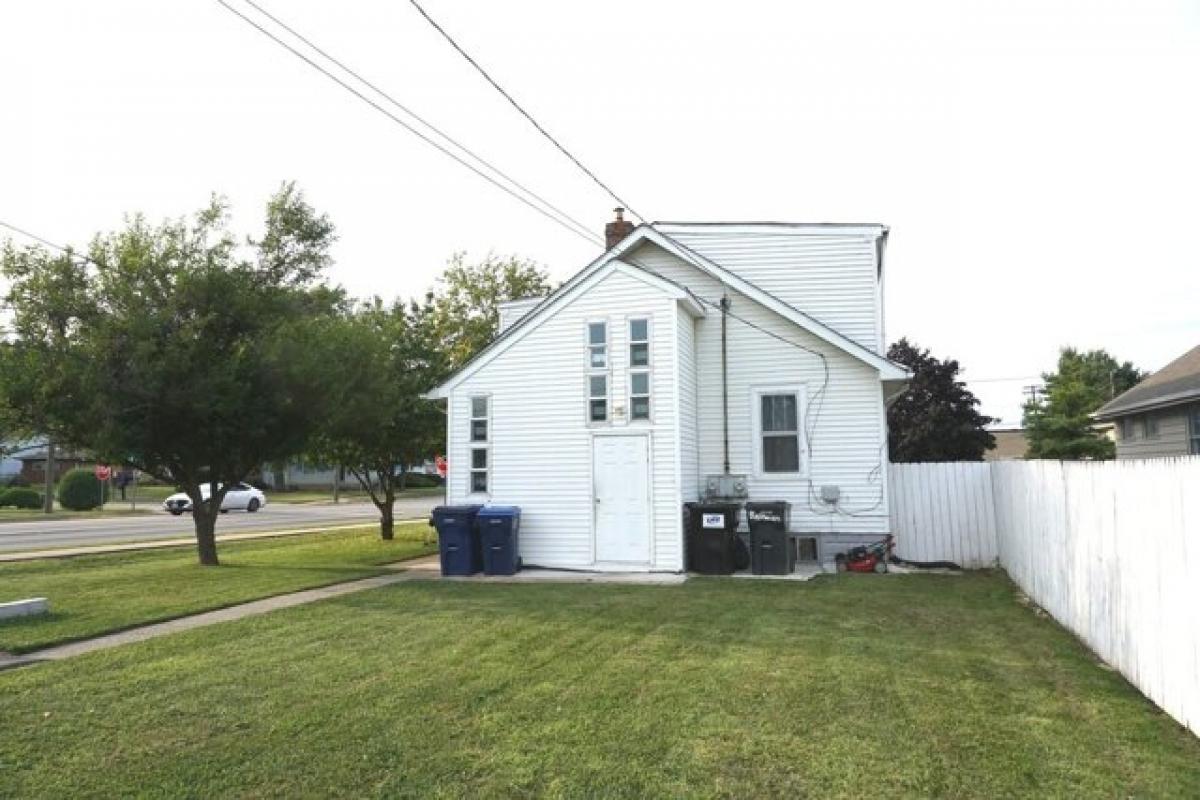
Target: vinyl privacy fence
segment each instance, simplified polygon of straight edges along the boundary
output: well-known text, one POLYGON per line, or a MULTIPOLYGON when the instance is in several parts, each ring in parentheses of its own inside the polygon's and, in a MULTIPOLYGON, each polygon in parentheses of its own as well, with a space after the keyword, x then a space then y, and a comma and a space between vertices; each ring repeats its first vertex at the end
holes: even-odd
POLYGON ((1028 461, 891 465, 890 477, 892 526, 899 556, 917 561, 952 560, 968 568, 1001 565, 1030 598, 1087 643, 1102 659, 1114 666, 1154 702, 1192 730, 1200 734, 1200 457, 1112 462, 1028 461))

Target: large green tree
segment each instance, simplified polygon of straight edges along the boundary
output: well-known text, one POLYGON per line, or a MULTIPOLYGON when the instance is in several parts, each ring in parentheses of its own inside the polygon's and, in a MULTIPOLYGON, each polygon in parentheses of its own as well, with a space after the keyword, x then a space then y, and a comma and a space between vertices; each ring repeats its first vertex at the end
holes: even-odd
POLYGON ((4 248, 2 259, 15 338, 3 363, 8 404, 28 426, 114 462, 127 463, 181 488, 191 499, 200 564, 218 564, 214 525, 227 487, 245 479, 265 463, 303 451, 326 405, 337 402, 337 388, 325 380, 322 354, 341 296, 318 280, 328 263, 335 230, 327 218, 315 212, 293 185, 286 185, 268 202, 263 238, 239 242, 229 230, 226 204, 215 199, 192 219, 151 225, 137 215, 121 231, 96 237, 85 260, 72 253, 56 255, 39 248, 4 248))
POLYGON ((889 347, 887 358, 910 368, 913 376, 907 390, 888 407, 889 451, 891 460, 897 462, 956 461, 977 461, 982 459, 985 451, 994 446, 994 437, 984 427, 995 420, 978 412, 979 401, 958 378, 960 364, 954 359, 938 360, 926 349, 921 349, 903 338, 889 347))
POLYGON ((1068 347, 1061 349, 1056 372, 1042 374, 1045 385, 1044 394, 1025 403, 1023 419, 1029 441, 1028 457, 1051 459, 1108 459, 1115 457, 1115 444, 1094 429, 1091 415, 1107 401, 1138 383, 1146 375, 1129 361, 1119 362, 1104 350, 1081 351, 1068 347))
POLYGON ((431 321, 442 345, 448 368, 458 369, 496 337, 499 327, 498 305, 505 301, 546 295, 551 289, 549 278, 545 270, 534 262, 514 257, 502 258, 491 255, 479 262, 471 264, 466 263, 464 254, 460 253, 452 257, 434 290, 431 321))
POLYGON ((341 386, 341 402, 327 413, 316 438, 313 453, 316 460, 341 465, 351 472, 380 512, 380 536, 387 541, 393 538, 395 493, 404 488, 404 467, 431 457, 444 449, 445 417, 437 404, 420 396, 444 376, 444 354, 432 322, 433 310, 429 301, 387 304, 378 298, 349 310, 331 334, 337 354, 331 366, 341 386))

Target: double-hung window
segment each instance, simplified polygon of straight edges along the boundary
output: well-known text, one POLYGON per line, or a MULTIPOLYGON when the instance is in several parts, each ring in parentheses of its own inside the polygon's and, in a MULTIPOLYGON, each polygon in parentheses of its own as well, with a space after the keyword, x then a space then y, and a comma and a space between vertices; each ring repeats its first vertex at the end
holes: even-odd
POLYGON ((470 397, 470 425, 469 430, 470 450, 469 488, 471 493, 485 493, 489 491, 490 435, 490 401, 488 395, 470 397))
POLYGON ((589 424, 608 422, 609 418, 609 389, 608 326, 606 321, 594 321, 587 323, 587 344, 585 385, 587 392, 586 418, 589 424))
POLYGON ((754 394, 756 429, 756 471, 763 476, 782 475, 799 475, 804 471, 803 434, 802 421, 803 415, 802 390, 799 386, 756 390, 754 394))
POLYGON ((629 404, 631 420, 649 420, 651 415, 650 327, 648 318, 636 318, 629 321, 629 404))

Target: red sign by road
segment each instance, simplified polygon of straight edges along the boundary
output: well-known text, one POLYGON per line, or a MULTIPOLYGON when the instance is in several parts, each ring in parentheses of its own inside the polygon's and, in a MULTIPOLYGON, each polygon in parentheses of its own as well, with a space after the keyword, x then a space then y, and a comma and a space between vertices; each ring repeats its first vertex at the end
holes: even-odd
POLYGON ((103 464, 98 464, 95 466, 94 473, 96 478, 101 481, 105 481, 109 479, 111 475, 111 467, 103 464))

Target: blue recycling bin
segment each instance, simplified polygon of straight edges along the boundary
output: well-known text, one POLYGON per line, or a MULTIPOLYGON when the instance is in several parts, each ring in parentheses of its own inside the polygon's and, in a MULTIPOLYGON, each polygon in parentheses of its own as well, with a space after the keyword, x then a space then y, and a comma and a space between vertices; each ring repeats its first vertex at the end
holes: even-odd
POLYGON ((480 509, 480 505, 448 505, 436 507, 432 510, 430 524, 436 528, 438 533, 441 572, 443 576, 472 576, 483 568, 479 536, 475 524, 476 516, 480 509))
POLYGON ((481 541, 484 573, 488 575, 514 575, 521 567, 519 545, 520 508, 516 506, 500 505, 487 505, 480 509, 476 518, 476 523, 481 541))

